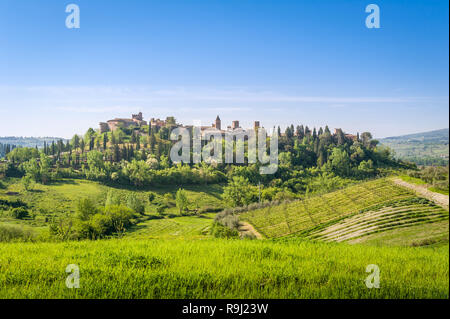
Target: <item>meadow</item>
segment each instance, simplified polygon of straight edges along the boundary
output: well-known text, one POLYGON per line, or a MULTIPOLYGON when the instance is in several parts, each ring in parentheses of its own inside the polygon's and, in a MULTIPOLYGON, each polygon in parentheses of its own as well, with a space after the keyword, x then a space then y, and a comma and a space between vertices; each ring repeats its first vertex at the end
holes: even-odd
POLYGON ((169 218, 155 219, 151 219, 138 224, 129 230, 129 231, 125 236, 133 238, 168 238, 177 239, 175 238, 187 239, 204 238, 209 236, 209 231, 214 219, 215 213, 206 213, 198 216, 184 216, 169 218))
POLYGON ((79 179, 63 179, 59 181, 55 181, 48 185, 34 184, 31 190, 25 192, 18 178, 9 178, 4 182, 4 188, 0 189, 0 200, 14 201, 19 200, 26 204, 31 216, 23 219, 12 218, 7 211, 0 212, 0 225, 15 225, 19 227, 25 227, 45 236, 51 219, 62 216, 75 214, 77 205, 80 199, 91 199, 96 205, 104 206, 108 193, 112 192, 125 203, 128 194, 135 194, 145 205, 145 215, 142 217, 150 219, 134 226, 130 234, 140 236, 146 234, 150 237, 185 236, 192 237, 201 236, 203 231, 211 225, 214 215, 208 211, 217 211, 224 207, 223 199, 221 198, 222 186, 217 184, 211 185, 190 185, 183 187, 189 199, 188 209, 192 212, 198 212, 192 216, 180 216, 174 201, 175 194, 179 187, 171 186, 150 187, 138 190, 131 187, 112 187, 97 182, 79 179), (157 205, 163 201, 167 206, 162 214, 157 212, 157 205), (148 201, 151 193, 155 198, 152 202, 148 201))
POLYGON ((315 243, 296 239, 274 240, 229 240, 217 239, 195 240, 155 240, 115 239, 110 240, 56 243, 20 243, 0 244, 0 298, 213 298, 449 298, 449 246, 433 248, 378 247, 330 243, 315 243), (68 289, 64 283, 68 275, 65 271, 68 264, 77 264, 80 270, 80 289, 68 289), (366 268, 370 264, 376 264, 380 270, 380 289, 370 289, 365 286, 366 268))

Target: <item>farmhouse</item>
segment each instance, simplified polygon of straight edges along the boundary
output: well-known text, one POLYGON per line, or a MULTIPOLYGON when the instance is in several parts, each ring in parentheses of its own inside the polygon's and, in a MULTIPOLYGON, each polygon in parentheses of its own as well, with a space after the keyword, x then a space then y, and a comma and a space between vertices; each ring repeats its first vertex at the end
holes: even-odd
POLYGON ((140 126, 147 125, 148 125, 146 121, 143 120, 143 116, 142 112, 137 113, 139 114, 133 114, 131 119, 121 118, 117 118, 110 120, 106 122, 102 122, 99 124, 100 128, 100 132, 103 133, 109 131, 113 131, 120 127, 140 126))

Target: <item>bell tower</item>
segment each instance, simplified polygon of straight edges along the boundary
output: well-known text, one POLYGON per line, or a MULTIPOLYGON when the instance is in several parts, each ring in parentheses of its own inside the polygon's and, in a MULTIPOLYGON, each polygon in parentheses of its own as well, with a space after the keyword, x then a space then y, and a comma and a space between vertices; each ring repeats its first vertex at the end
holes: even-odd
POLYGON ((221 121, 219 115, 218 115, 215 121, 215 127, 216 129, 221 130, 221 121))

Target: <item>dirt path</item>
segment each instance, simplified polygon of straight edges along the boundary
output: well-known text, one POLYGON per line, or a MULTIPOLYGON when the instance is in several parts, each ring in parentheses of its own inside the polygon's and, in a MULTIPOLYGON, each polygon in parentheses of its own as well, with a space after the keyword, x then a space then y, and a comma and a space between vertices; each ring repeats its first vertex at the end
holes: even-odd
POLYGON ((246 232, 251 233, 258 239, 263 239, 263 236, 258 232, 256 230, 252 225, 246 222, 241 222, 241 225, 239 229, 240 232, 246 232))
POLYGON ((408 188, 415 191, 415 192, 424 197, 435 202, 437 204, 447 209, 449 208, 449 196, 447 195, 436 193, 429 190, 427 188, 425 185, 418 185, 409 183, 404 181, 399 178, 395 178, 393 181, 398 185, 408 188))

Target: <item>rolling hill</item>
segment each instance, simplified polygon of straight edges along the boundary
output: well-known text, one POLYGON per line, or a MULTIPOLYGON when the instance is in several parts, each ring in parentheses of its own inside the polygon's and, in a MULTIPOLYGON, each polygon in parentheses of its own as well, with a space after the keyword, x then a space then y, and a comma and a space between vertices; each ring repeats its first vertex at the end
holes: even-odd
POLYGON ((448 164, 449 156, 449 128, 433 131, 386 138, 380 139, 381 144, 388 146, 395 151, 397 158, 414 162, 419 165, 444 165, 448 164))
MULTIPOLYGON (((417 242, 414 236, 402 244, 409 245, 432 244, 443 241, 448 242, 448 228, 449 212, 428 199, 417 197, 414 193, 407 189, 397 185, 389 179, 379 179, 373 181, 365 182, 333 192, 279 205, 249 211, 240 215, 240 219, 253 225, 257 231, 267 238, 294 237, 299 237, 322 241, 354 241, 372 235, 389 231, 398 233, 400 229, 428 224, 440 223, 447 228, 447 232, 437 234, 432 232, 427 235, 419 237, 421 242, 417 242)), ((425 227, 423 231, 427 232, 427 227, 425 227)))

